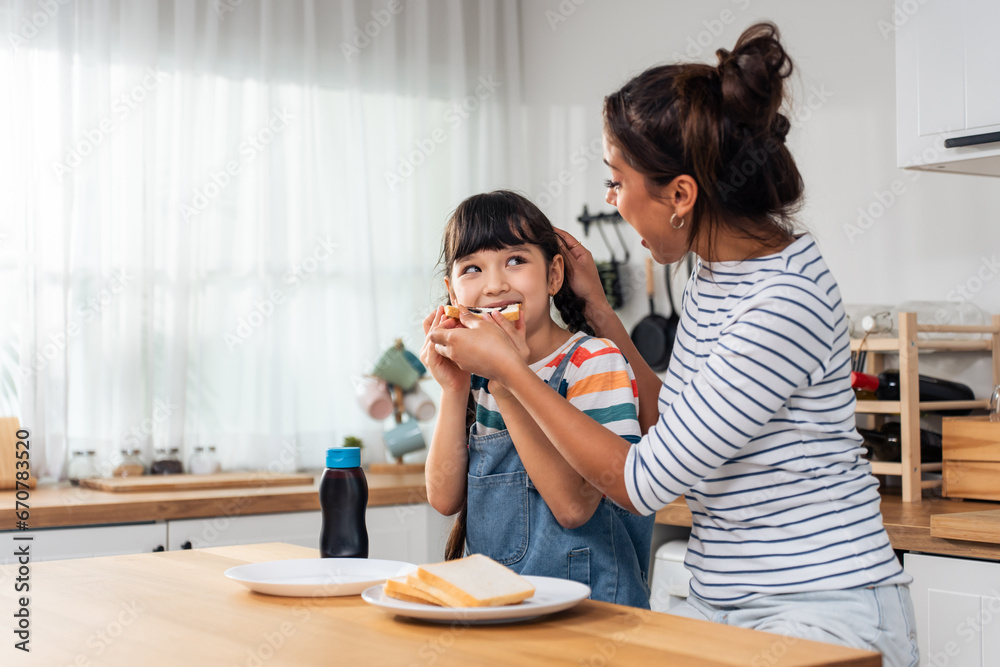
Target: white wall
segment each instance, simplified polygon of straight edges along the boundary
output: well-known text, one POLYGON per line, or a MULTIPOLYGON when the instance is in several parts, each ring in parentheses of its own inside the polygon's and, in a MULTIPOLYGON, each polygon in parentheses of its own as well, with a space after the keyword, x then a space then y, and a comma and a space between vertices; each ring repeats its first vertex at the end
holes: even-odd
MULTIPOLYGON (((579 234, 581 227, 575 220, 585 202, 593 210, 607 210, 602 182, 608 175, 598 153, 589 158, 577 148, 600 137, 602 98, 646 67, 679 59, 715 62, 715 48, 731 48, 743 28, 759 19, 774 20, 795 63, 793 125, 788 142, 806 182, 806 205, 800 217, 801 225, 815 235, 848 303, 899 303, 906 300, 946 301, 959 298, 958 287, 979 288, 971 302, 988 313, 1000 313, 1000 274, 985 270, 988 279, 978 284, 977 273, 984 261, 1000 260, 1000 178, 907 171, 895 167, 895 63, 891 0, 687 0, 521 0, 524 86, 528 133, 529 193, 557 223, 579 234), (877 208, 897 179, 906 189, 859 235, 849 236, 847 228, 858 223, 859 209, 877 208), (561 173, 567 186, 555 187, 561 173)), ((955 367, 943 372, 960 375, 982 392, 990 376, 984 360, 964 356, 947 360, 955 367)), ((623 320, 629 326, 646 313, 647 305, 640 293, 623 309, 623 320)), ((632 270, 638 270, 644 253, 634 234, 626 228, 633 252, 632 270)), ((587 243, 599 257, 607 254, 593 232, 587 243)), ((662 282, 657 282, 659 310, 666 308, 662 282)))

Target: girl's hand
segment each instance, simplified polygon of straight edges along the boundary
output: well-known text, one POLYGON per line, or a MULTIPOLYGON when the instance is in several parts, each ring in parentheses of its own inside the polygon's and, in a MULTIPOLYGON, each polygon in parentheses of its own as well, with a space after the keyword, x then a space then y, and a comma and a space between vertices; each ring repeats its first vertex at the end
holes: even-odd
MULTIPOLYGON (((497 312, 493 312, 489 314, 493 320, 507 335, 525 363, 528 362, 530 353, 526 341, 526 330, 523 317, 513 322, 509 321, 497 312)), ((489 392, 497 399, 510 398, 512 394, 497 378, 489 379, 489 392)))
POLYGON ((458 367, 455 363, 439 354, 431 340, 431 333, 437 330, 447 330, 462 326, 455 320, 444 315, 444 306, 439 306, 436 310, 429 314, 422 323, 425 334, 425 341, 420 353, 420 358, 422 362, 445 391, 468 392, 470 384, 470 373, 458 367))
POLYGON ((558 229, 556 231, 561 237, 567 248, 566 254, 571 267, 570 288, 587 302, 587 311, 592 311, 602 307, 609 307, 604 287, 591 252, 585 247, 572 235, 564 230, 558 229))
POLYGON ((492 379, 501 379, 505 369, 524 364, 529 353, 524 338, 524 326, 522 322, 519 332, 515 325, 496 313, 481 319, 473 315, 461 305, 461 326, 432 328, 427 336, 436 354, 446 358, 465 371, 492 379))

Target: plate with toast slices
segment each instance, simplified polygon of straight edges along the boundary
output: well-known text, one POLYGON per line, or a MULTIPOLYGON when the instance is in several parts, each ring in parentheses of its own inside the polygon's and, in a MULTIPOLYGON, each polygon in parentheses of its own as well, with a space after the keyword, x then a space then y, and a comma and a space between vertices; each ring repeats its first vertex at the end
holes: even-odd
POLYGON ((224 574, 255 592, 277 596, 300 597, 327 597, 357 595, 375 584, 380 585, 389 578, 403 576, 417 569, 415 564, 400 561, 362 558, 313 558, 260 562, 229 568, 224 574))
POLYGON ((362 593, 362 599, 391 613, 408 617, 441 622, 492 623, 522 621, 568 609, 589 596, 592 590, 587 586, 576 581, 540 576, 521 575, 483 555, 477 554, 460 559, 420 566, 405 575, 387 578, 385 583, 372 586, 362 593))

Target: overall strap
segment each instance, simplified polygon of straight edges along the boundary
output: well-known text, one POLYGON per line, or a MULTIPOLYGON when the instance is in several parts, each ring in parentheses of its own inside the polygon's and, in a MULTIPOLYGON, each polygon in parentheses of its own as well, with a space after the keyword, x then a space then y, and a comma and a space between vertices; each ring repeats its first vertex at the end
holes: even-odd
POLYGON ((571 362, 572 357, 577 348, 593 337, 585 334, 572 345, 566 352, 553 374, 546 382, 549 386, 558 392, 563 395, 560 389, 566 370, 571 362))

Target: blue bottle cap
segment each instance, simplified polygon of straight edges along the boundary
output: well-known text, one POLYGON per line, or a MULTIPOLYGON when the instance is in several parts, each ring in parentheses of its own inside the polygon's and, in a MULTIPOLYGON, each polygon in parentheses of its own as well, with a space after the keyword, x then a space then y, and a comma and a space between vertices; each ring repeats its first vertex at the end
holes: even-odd
POLYGON ((360 452, 360 448, 356 447, 339 447, 337 448, 328 448, 326 454, 326 467, 331 468, 347 468, 360 467, 361 461, 360 452))

